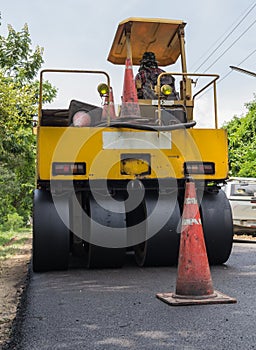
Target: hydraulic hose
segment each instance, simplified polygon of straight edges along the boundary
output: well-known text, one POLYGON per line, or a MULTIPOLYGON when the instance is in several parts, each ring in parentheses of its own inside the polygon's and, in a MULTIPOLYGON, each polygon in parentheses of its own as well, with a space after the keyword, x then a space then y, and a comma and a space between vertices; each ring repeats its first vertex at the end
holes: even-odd
POLYGON ((194 127, 196 125, 196 121, 186 122, 188 123, 183 123, 168 125, 161 125, 163 126, 155 125, 134 124, 131 123, 115 121, 111 121, 109 125, 106 123, 101 123, 95 126, 102 127, 125 128, 129 128, 139 130, 161 131, 169 131, 174 130, 181 129, 185 128, 186 129, 194 127))

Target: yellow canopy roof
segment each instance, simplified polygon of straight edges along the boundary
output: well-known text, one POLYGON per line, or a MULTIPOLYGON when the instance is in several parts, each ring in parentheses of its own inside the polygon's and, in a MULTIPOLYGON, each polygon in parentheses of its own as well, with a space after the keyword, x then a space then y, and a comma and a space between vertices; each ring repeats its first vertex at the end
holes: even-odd
POLYGON ((159 65, 164 66, 175 63, 180 54, 179 29, 183 29, 186 24, 182 21, 178 20, 171 20, 155 18, 154 19, 142 18, 129 18, 119 23, 108 58, 109 61, 115 64, 124 64, 127 57, 126 32, 130 32, 130 39, 132 54, 132 60, 134 65, 140 65, 140 61, 144 52, 149 51, 154 52, 159 65))

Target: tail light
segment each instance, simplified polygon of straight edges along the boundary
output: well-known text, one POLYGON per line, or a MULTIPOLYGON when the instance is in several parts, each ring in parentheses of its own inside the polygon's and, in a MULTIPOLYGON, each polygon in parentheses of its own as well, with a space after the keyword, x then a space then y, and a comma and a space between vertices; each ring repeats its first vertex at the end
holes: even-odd
POLYGON ((62 175, 85 175, 86 173, 86 164, 83 162, 70 163, 68 162, 55 162, 53 163, 52 164, 52 174, 53 176, 62 175))
POLYGON ((200 174, 211 175, 215 174, 215 163, 211 162, 185 162, 184 165, 184 171, 185 175, 194 174, 200 174))

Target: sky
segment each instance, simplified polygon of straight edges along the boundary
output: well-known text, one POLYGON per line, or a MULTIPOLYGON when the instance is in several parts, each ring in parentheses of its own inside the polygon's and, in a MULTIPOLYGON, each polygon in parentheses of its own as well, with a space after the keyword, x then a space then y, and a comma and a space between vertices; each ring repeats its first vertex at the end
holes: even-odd
MULTIPOLYGON (((187 66, 189 72, 219 74, 220 78, 217 85, 218 109, 218 117, 220 126, 232 119, 235 115, 239 117, 245 115, 247 111, 245 104, 253 100, 256 92, 256 78, 230 69, 230 65, 237 66, 250 71, 256 72, 256 22, 256 0, 216 0, 212 1, 198 0, 169 1, 137 0, 127 0, 122 2, 117 0, 100 1, 80 0, 1 0, 0 6, 1 18, 0 35, 7 36, 7 25, 10 24, 16 31, 20 31, 26 22, 28 25, 33 49, 38 45, 44 48, 43 58, 44 62, 42 68, 104 70, 110 75, 114 93, 115 103, 120 104, 123 86, 124 67, 110 63, 107 59, 118 24, 125 19, 132 17, 178 19, 187 23, 185 30, 187 66)), ((212 110, 212 93, 208 91, 198 99, 195 110, 195 118, 200 127, 211 127, 213 123, 212 110)), ((78 81, 72 89, 77 90, 78 96, 85 101, 101 104, 93 82, 78 81)), ((70 77, 64 80, 63 76, 54 77, 53 84, 64 89, 71 86, 70 77)), ((166 71, 173 72, 180 71, 180 65, 163 67, 166 71)), ((60 96, 67 109, 68 105, 66 94, 60 96)), ((134 65, 134 75, 139 68, 134 65)), ((52 75, 46 77, 51 81, 52 75)))

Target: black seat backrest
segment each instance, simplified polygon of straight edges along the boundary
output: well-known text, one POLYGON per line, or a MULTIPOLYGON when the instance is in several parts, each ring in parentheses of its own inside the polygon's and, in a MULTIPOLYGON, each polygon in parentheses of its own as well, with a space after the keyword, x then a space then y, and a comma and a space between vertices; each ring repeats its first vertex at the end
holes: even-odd
POLYGON ((69 122, 69 111, 66 109, 43 109, 42 111, 42 115, 40 123, 41 126, 68 126, 69 122))
POLYGON ((182 108, 171 108, 169 109, 163 109, 161 112, 161 117, 163 125, 170 125, 174 124, 187 123, 187 118, 185 110, 182 108))

